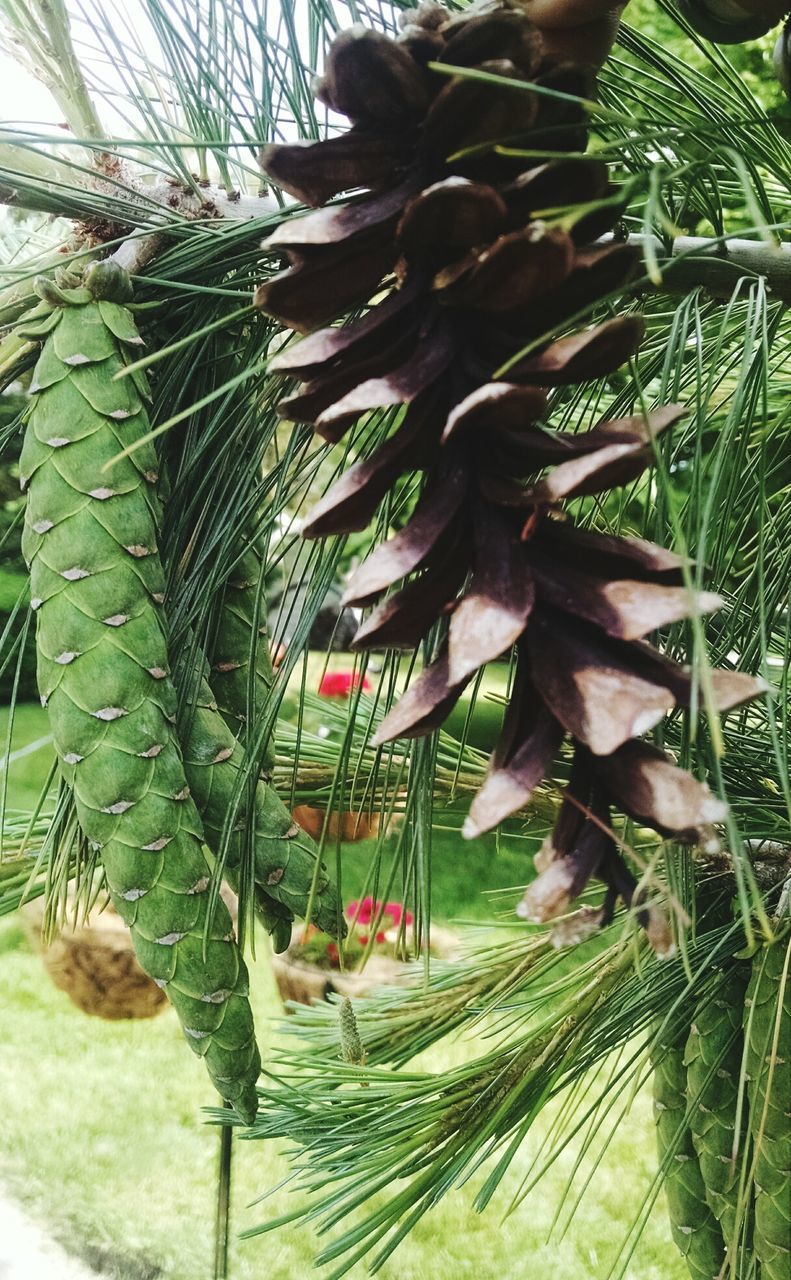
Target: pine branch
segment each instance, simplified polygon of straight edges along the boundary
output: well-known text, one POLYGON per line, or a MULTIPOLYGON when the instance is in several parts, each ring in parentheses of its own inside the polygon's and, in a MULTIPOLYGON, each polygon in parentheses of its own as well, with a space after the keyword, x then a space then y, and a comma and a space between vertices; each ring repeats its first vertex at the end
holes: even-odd
MULTIPOLYGON (((231 195, 217 187, 201 187, 201 198, 197 198, 194 193, 174 184, 165 183, 147 195, 161 202, 163 206, 163 223, 172 223, 174 214, 193 219, 206 218, 237 222, 253 221, 267 217, 278 208, 276 202, 267 196, 231 195)), ((166 234, 165 230, 130 236, 112 255, 115 261, 131 275, 138 274, 159 251, 166 234)), ((148 216, 148 224, 158 219, 148 216)))
MULTIPOLYGON (((672 243, 669 254, 665 243, 657 235, 629 234, 628 240, 642 249, 646 263, 651 265, 651 285, 667 293, 684 295, 698 287, 716 299, 729 300, 740 277, 763 277, 774 300, 791 303, 791 242, 775 244, 735 236, 709 237, 678 236, 672 243)), ((115 251, 114 259, 132 274, 138 274, 159 251, 165 231, 175 220, 209 218, 224 222, 252 222, 278 211, 278 203, 271 196, 230 194, 218 186, 202 186, 195 192, 173 181, 161 180, 149 188, 129 178, 124 182, 128 200, 134 201, 134 187, 140 192, 140 229, 115 251), (163 232, 150 230, 159 223, 163 232)), ((17 187, 0 188, 0 200, 21 208, 26 207, 25 193, 17 187)), ((94 189, 104 199, 108 194, 107 180, 97 178, 94 189)), ((42 167, 39 177, 46 183, 50 173, 42 167)), ((295 215, 297 210, 282 209, 284 218, 295 215)), ((81 188, 85 196, 94 184, 89 181, 81 188)), ((602 237, 602 243, 613 242, 613 235, 602 237)), ((62 215, 68 217, 72 211, 66 206, 62 215)), ((25 163, 31 166, 30 152, 25 163)), ((30 207, 39 207, 34 199, 30 207)))
POLYGON ((21 60, 52 94, 64 116, 69 127, 76 137, 84 136, 100 138, 105 136, 72 42, 69 17, 63 0, 33 0, 32 4, 20 4, 18 0, 3 0, 0 11, 6 27, 5 40, 13 56, 21 60))
MULTIPOLYGON (((645 258, 657 262, 662 281, 657 286, 664 292, 687 294, 693 288, 701 287, 712 296, 721 299, 730 299, 738 280, 745 276, 764 277, 772 298, 787 303, 791 302, 791 241, 776 245, 729 236, 716 239, 701 237, 680 236, 673 240, 669 256, 663 241, 656 236, 636 234, 628 236, 629 242, 640 247, 645 258)), ((614 236, 603 236, 603 243, 613 242, 614 236)))
MULTIPOLYGON (((693 288, 702 288, 713 297, 726 300, 731 298, 738 280, 744 276, 765 277, 770 294, 777 300, 791 304, 791 241, 777 245, 735 237, 712 238, 683 236, 674 239, 669 257, 662 241, 656 236, 635 234, 629 236, 629 242, 641 247, 645 259, 657 261, 662 277, 660 287, 663 292, 686 294, 693 288)), ((203 206, 199 205, 191 193, 170 185, 170 206, 189 216, 205 211, 217 219, 237 222, 253 220, 276 211, 278 206, 273 199, 261 196, 230 197, 218 188, 205 188, 203 206), (175 191, 179 191, 178 204, 173 204, 175 191)), ((115 258, 130 272, 138 271, 157 251, 158 236, 131 240, 116 252, 115 258)), ((612 242, 613 236, 604 236, 602 243, 612 242)))

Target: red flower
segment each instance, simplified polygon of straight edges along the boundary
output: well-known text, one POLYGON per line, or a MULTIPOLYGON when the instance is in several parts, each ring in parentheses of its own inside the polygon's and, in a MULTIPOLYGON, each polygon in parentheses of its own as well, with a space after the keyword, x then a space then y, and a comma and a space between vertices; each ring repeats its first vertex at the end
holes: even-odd
POLYGON ((362 692, 370 692, 371 685, 367 677, 362 677, 356 672, 343 671, 339 672, 327 672, 322 679, 319 688, 319 694, 324 696, 341 698, 348 697, 355 688, 362 687, 362 692))
POLYGON ((327 946, 326 953, 329 960, 335 967, 339 962, 339 953, 338 948, 335 942, 330 941, 327 946))
MULTIPOLYGON (((398 928, 403 922, 408 926, 412 924, 414 918, 412 912, 404 909, 401 903, 393 901, 383 905, 381 901, 375 901, 371 896, 367 896, 360 901, 352 901, 347 904, 346 913, 352 923, 367 925, 375 921, 382 923, 388 928, 398 928)), ((386 941, 385 929, 376 933, 376 941, 380 943, 386 941)), ((360 941, 364 944, 368 939, 360 934, 360 941)))
POLYGON ((353 901, 348 904, 346 910, 351 921, 362 924, 366 924, 370 923, 374 913, 379 914, 382 906, 381 902, 375 902, 371 896, 367 896, 361 902, 353 901))
POLYGON ((384 911, 391 916, 393 927, 398 927, 404 919, 407 926, 412 924, 414 918, 412 912, 405 910, 402 904, 398 902, 388 902, 385 906, 384 911))

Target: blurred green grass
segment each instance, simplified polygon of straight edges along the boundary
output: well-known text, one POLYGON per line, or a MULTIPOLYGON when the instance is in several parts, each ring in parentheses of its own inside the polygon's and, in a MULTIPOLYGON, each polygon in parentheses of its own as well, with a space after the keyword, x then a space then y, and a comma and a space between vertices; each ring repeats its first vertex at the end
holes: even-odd
POLYGON ((0 612, 9 613, 14 609, 20 600, 26 600, 29 592, 28 577, 21 569, 0 565, 0 612))
MULTIPOLYGON (((201 1123, 200 1108, 214 1102, 200 1061, 186 1050, 175 1016, 168 1011, 151 1021, 109 1023, 82 1015, 50 981, 16 920, 0 924, 0 1095, 3 1099, 3 1124, 0 1128, 0 1179, 67 1247, 121 1280, 209 1280, 211 1268, 217 1133, 201 1123)), ((649 1100, 641 1095, 623 1126, 562 1242, 546 1242, 556 1206, 572 1166, 573 1151, 566 1151, 527 1202, 503 1224, 500 1216, 548 1128, 549 1118, 543 1119, 517 1159, 498 1199, 483 1217, 471 1210, 475 1183, 451 1194, 422 1222, 382 1271, 383 1280, 448 1280, 461 1274, 491 1280, 540 1276, 544 1280, 605 1280, 616 1250, 649 1184, 655 1167, 649 1100)), ((233 1189, 233 1228, 238 1231, 291 1208, 294 1194, 284 1185, 265 1203, 250 1208, 251 1201, 283 1180, 288 1168, 279 1144, 236 1142, 233 1189)), ((291 1280, 309 1273, 318 1240, 310 1227, 290 1227, 259 1239, 231 1242, 232 1280, 291 1280)), ((682 1280, 683 1272, 660 1206, 654 1212, 628 1273, 631 1280, 682 1280)), ((251 972, 256 1017, 264 1055, 282 1038, 271 1025, 281 1012, 262 942, 251 972)), ((436 1047, 421 1060, 423 1067, 440 1073, 476 1047, 458 1042, 436 1047)))
POLYGON ((53 760, 50 731, 46 713, 38 704, 22 703, 16 707, 12 718, 7 707, 0 708, 0 758, 3 767, 0 771, 0 787, 7 809, 31 810, 36 806, 53 760))
MULTIPOLYGON (((175 1016, 169 1010, 150 1022, 109 1023, 82 1015, 50 981, 18 918, 0 923, 0 1094, 4 1103, 0 1140, 0 1181, 71 1250, 114 1280, 207 1280, 211 1275, 217 1133, 202 1123, 200 1108, 215 1104, 200 1061, 186 1051, 175 1016)), ((565 1152, 526 1203, 503 1223, 501 1216, 552 1122, 547 1115, 526 1143, 493 1206, 481 1217, 470 1207, 480 1179, 447 1197, 416 1229, 382 1271, 383 1280, 445 1280, 465 1274, 484 1280, 509 1280, 535 1274, 546 1280, 606 1280, 616 1251, 652 1180, 655 1161, 649 1099, 640 1095, 601 1166, 564 1239, 546 1243, 573 1162, 574 1148, 565 1152)), ((529 872, 532 838, 485 839, 462 846, 455 812, 439 813, 432 862, 433 915, 437 919, 491 921, 496 914, 508 915, 529 872)), ((240 1142, 234 1145, 233 1232, 289 1210, 295 1193, 284 1185, 258 1207, 250 1203, 285 1179, 288 1169, 282 1146, 240 1142)), ((285 1228, 268 1237, 231 1243, 231 1280, 290 1280, 309 1273, 318 1244, 311 1227, 285 1228)), ((682 1280, 684 1273, 659 1203, 630 1265, 629 1280, 682 1280)), ((268 962, 268 942, 259 936, 250 982, 264 1058, 284 1037, 274 1026, 282 1012, 268 962)), ((44 744, 15 758, 8 772, 8 804, 17 807, 32 806, 49 767, 52 751, 44 744)), ((362 891, 374 842, 340 846, 345 897, 362 891)), ((10 749, 16 753, 47 735, 46 716, 37 705, 17 708, 10 749)), ((441 1072, 477 1050, 474 1041, 455 1040, 436 1047, 417 1062, 427 1070, 441 1072)), ((5 744, 9 715, 2 713, 0 729, 5 744)))

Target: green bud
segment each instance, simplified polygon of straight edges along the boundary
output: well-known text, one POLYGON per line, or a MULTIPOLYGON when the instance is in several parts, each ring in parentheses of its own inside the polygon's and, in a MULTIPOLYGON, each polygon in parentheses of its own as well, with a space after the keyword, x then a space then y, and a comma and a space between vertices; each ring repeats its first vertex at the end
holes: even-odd
POLYGON ((133 288, 127 272, 117 263, 108 258, 98 262, 90 263, 84 274, 83 283, 94 300, 121 303, 129 302, 133 295, 133 288))
POLYGON ((362 1066, 366 1063, 367 1055, 363 1045, 352 1003, 349 997, 344 997, 341 1002, 339 1012, 339 1023, 341 1054, 343 1061, 350 1064, 362 1066))

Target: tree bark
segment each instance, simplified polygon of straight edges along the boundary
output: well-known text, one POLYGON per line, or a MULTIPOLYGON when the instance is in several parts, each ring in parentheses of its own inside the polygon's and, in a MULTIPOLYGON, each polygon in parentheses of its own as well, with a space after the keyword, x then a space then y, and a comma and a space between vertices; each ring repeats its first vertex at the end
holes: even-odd
MULTIPOLYGON (((716 298, 729 299, 739 279, 745 276, 763 277, 772 297, 787 304, 791 302, 791 242, 773 246, 761 242, 726 236, 716 241, 700 237, 679 236, 673 242, 669 257, 664 244, 658 237, 634 234, 628 237, 630 243, 643 249, 651 248, 658 261, 663 277, 662 289, 673 293, 686 292, 699 286, 716 298)), ((601 243, 612 243, 614 236, 604 236, 601 243)))

